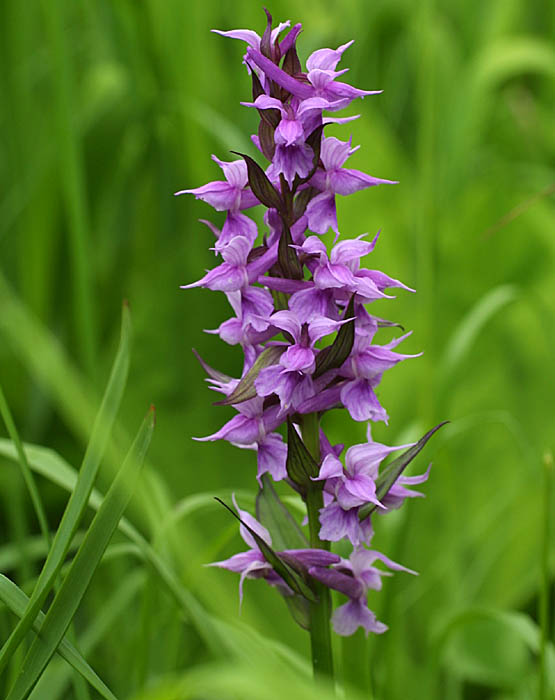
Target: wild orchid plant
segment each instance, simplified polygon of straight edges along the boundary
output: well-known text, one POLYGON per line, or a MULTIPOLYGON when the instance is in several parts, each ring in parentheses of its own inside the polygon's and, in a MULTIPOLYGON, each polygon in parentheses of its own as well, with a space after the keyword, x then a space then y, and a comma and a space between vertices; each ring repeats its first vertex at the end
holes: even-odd
POLYGON ((243 347, 244 363, 240 380, 227 377, 200 360, 214 389, 226 397, 218 404, 234 407, 238 413, 217 432, 201 440, 223 440, 257 452, 259 493, 256 519, 233 500, 248 550, 214 564, 240 574, 240 598, 245 578, 263 578, 283 595, 296 620, 310 631, 315 672, 332 675, 330 620, 336 633, 351 636, 360 626, 367 632, 382 633, 387 629, 367 606, 367 590, 380 588, 384 571, 374 565, 378 560, 391 570, 411 571, 369 547, 373 534, 372 517, 399 507, 407 497, 422 495, 406 487, 425 482, 429 473, 408 478, 401 473, 438 427, 413 444, 391 447, 372 441, 369 425, 389 418, 374 392, 384 372, 409 356, 395 350, 408 333, 384 345, 373 343, 379 327, 397 325, 370 314, 364 305, 387 297, 386 288, 410 288, 380 271, 360 267, 360 259, 373 251, 379 235, 367 241, 365 235, 340 241, 335 199, 379 184, 396 184, 343 166, 358 147, 322 133, 327 124, 343 124, 358 117, 324 116, 324 112, 336 113, 357 98, 381 92, 357 89, 337 79, 347 70, 335 70, 350 41, 335 50, 321 48, 310 55, 303 72, 295 45, 302 27, 285 22, 273 29, 270 14, 263 37, 250 30, 213 31, 248 44, 243 61, 252 80, 253 100, 243 105, 256 109, 260 117, 257 135, 251 136, 255 146, 270 163, 265 170, 246 154, 229 163, 212 156, 226 178, 175 194, 190 193, 227 215, 221 230, 205 220, 215 237, 214 253, 224 260, 197 282, 183 288, 200 287, 225 292, 234 314, 214 332, 226 343, 243 347), (344 406, 353 420, 368 423, 367 441, 350 447, 340 461, 344 445, 332 445, 319 424, 323 413, 344 406), (307 510, 308 538, 278 497, 271 482, 286 481, 302 498, 307 510), (243 211, 263 205, 266 229, 260 238, 258 227, 243 211), (347 560, 330 551, 331 543, 344 540, 351 543, 352 553, 347 560), (330 588, 344 594, 348 599, 331 614, 330 588), (380 470, 384 458, 403 447, 407 451, 380 470), (333 230, 336 236, 330 251, 319 236, 333 230), (287 442, 278 430, 286 425, 287 442))

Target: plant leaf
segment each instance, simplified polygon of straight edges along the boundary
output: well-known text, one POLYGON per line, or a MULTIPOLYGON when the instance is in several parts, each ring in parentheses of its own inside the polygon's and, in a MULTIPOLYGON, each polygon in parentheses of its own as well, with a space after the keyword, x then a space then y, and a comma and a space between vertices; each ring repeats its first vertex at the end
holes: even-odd
MULTIPOLYGON (((376 484, 376 495, 379 501, 385 497, 393 485, 408 465, 418 454, 423 448, 431 437, 442 427, 450 421, 443 421, 425 434, 416 444, 390 463, 378 477, 376 484)), ((375 503, 369 503, 360 508, 358 516, 361 521, 367 518, 377 507, 375 503)))
POLYGON ((282 69, 287 73, 292 76, 302 73, 302 69, 300 61, 297 53, 295 44, 293 44, 287 51, 283 60, 282 69))
POLYGON ((303 488, 312 483, 309 478, 318 476, 319 470, 318 465, 306 447, 302 439, 295 428, 289 417, 287 424, 287 437, 288 447, 286 467, 289 478, 295 483, 303 488))
POLYGON ((270 346, 265 348, 256 360, 252 367, 242 379, 234 390, 229 396, 222 400, 214 403, 214 405, 223 406, 238 404, 256 397, 257 395, 254 383, 261 370, 272 365, 276 364, 286 348, 285 346, 270 346))
POLYGON ((341 366, 349 356, 353 346, 355 335, 354 304, 355 295, 353 294, 345 312, 345 318, 353 318, 341 326, 332 345, 325 348, 316 356, 316 367, 312 377, 317 378, 327 371, 341 366))
POLYGON ((310 611, 309 602, 303 597, 298 595, 288 596, 283 595, 284 600, 294 621, 304 630, 310 630, 310 611))
POLYGON ((269 474, 264 474, 261 479, 262 485, 256 497, 256 514, 259 521, 270 533, 272 540, 278 551, 290 549, 304 549, 309 547, 309 542, 296 521, 280 499, 273 486, 269 474))
POLYGON ((281 196, 269 180, 264 171, 253 158, 245 154, 231 150, 231 152, 243 158, 247 165, 249 184, 253 193, 262 204, 269 208, 274 208, 281 212, 283 211, 283 202, 281 196))
MULTIPOLYGON (((72 644, 63 638, 56 651, 62 657, 94 688, 98 691, 101 696, 107 700, 118 700, 72 644)), ((4 575, 0 574, 0 600, 16 615, 20 617, 24 614, 29 598, 19 587, 4 575)), ((38 633, 45 617, 44 613, 41 611, 33 622, 33 630, 38 633)))
POLYGON ((92 522, 64 580, 49 609, 40 628, 39 637, 34 640, 24 661, 17 679, 8 696, 8 700, 26 700, 58 647, 86 591, 94 573, 127 505, 132 493, 131 487, 136 481, 141 469, 154 429, 154 409, 151 407, 124 462, 92 522))
MULTIPOLYGON (((258 132, 260 147, 264 155, 268 160, 272 161, 275 151, 275 144, 274 135, 275 127, 272 122, 276 120, 268 113, 276 111, 278 110, 258 110, 261 117, 258 128, 258 132)), ((278 114, 278 122, 279 120, 279 111, 278 114)))
POLYGON ((292 248, 293 240, 288 226, 283 222, 283 230, 279 240, 278 253, 278 261, 281 271, 286 279, 303 280, 303 275, 302 266, 299 260, 297 252, 292 248))
POLYGON ((54 537, 51 548, 32 594, 26 611, 0 651, 0 674, 25 635, 31 628, 34 620, 41 609, 55 581, 88 502, 96 476, 122 397, 127 378, 129 363, 131 326, 128 306, 124 304, 122 319, 121 339, 110 377, 91 435, 75 487, 68 502, 59 527, 54 537))

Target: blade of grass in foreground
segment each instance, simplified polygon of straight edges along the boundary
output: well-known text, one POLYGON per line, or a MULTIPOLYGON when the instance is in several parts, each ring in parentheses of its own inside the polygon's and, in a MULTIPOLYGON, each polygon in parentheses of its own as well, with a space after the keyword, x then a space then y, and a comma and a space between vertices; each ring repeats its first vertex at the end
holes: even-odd
POLYGON ((30 629, 51 590, 88 502, 98 470, 122 397, 128 374, 130 349, 130 319, 128 307, 124 305, 123 311, 121 340, 108 384, 93 429, 74 490, 70 497, 47 558, 31 597, 25 613, 0 651, 0 674, 25 635, 30 629))
MULTIPOLYGON (((101 696, 107 700, 117 700, 113 694, 96 673, 79 653, 76 648, 64 638, 56 651, 93 687, 101 696)), ((29 598, 15 583, 0 573, 0 600, 15 614, 20 617, 24 614, 29 598)), ((33 630, 38 633, 45 616, 41 611, 33 623, 33 630)))
POLYGON ((46 543, 50 546, 50 534, 47 520, 43 505, 25 454, 20 437, 4 394, 0 384, 0 411, 9 435, 12 440, 17 451, 22 474, 34 507, 40 529, 46 543))
POLYGON ((93 575, 131 497, 129 485, 135 483, 143 463, 154 429, 154 409, 151 407, 123 464, 93 520, 82 544, 59 591, 56 595, 40 629, 40 637, 35 639, 26 657, 16 682, 8 696, 8 700, 26 700, 60 643, 89 585, 93 575))

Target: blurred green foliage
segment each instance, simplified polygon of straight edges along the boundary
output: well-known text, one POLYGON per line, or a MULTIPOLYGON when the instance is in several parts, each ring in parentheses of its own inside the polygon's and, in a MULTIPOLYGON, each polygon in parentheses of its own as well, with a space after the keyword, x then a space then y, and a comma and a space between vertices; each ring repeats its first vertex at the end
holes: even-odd
MULTIPOLYGON (((240 354, 201 330, 215 327, 230 314, 224 296, 201 290, 179 291, 213 264, 210 233, 197 219, 220 220, 205 204, 171 193, 220 177, 210 153, 227 160, 231 149, 254 153, 248 138, 256 126, 256 113, 238 104, 250 96, 250 82, 241 61, 243 45, 209 33, 210 28, 263 28, 265 18, 256 2, 132 0, 5 0, 0 5, 0 379, 23 440, 56 449, 71 465, 79 466, 116 347, 122 298, 130 302, 135 333, 130 378, 120 417, 120 433, 134 432, 150 401, 156 404, 158 421, 147 470, 128 514, 173 572, 185 598, 169 597, 151 560, 149 567, 117 539, 99 568, 75 621, 78 648, 119 698, 236 698, 312 697, 305 679, 286 673, 269 651, 274 639, 284 646, 275 657, 301 666, 308 638, 287 618, 282 600, 260 583, 248 583, 242 617, 238 618, 237 577, 201 566, 240 547, 235 525, 210 497, 236 491, 248 507, 254 487, 254 456, 224 443, 198 444, 190 438, 211 433, 233 414, 231 409, 215 408, 191 349, 193 345, 210 364, 234 376, 240 371, 240 354), (211 646, 201 628, 209 623, 228 644, 211 646), (184 600, 190 595, 204 611, 184 614, 184 600)), ((369 264, 416 288, 371 309, 415 331, 402 350, 425 353, 385 375, 379 396, 391 415, 389 426, 375 425, 373 437, 391 445, 420 434, 443 418, 453 421, 413 467, 418 472, 435 461, 424 502, 414 502, 376 525, 375 547, 422 574, 417 579, 399 574, 371 599, 379 618, 391 626, 387 635, 364 642, 360 636, 336 646, 345 677, 369 697, 369 674, 376 699, 536 698, 537 627, 542 531, 542 453, 553 445, 555 312, 555 25, 551 0, 422 0, 304 0, 277 0, 269 7, 276 20, 302 21, 301 60, 317 48, 357 39, 342 61, 352 85, 385 91, 356 105, 361 119, 328 132, 362 145, 351 165, 402 184, 364 191, 338 203, 340 228, 345 237, 383 230, 369 264)), ((17 463, 0 458, 0 559, 2 571, 29 594, 43 558, 38 527, 17 463)), ((56 661, 36 689, 34 699, 84 697, 56 661)), ((364 438, 364 427, 335 412, 324 423, 333 440, 351 444, 364 438)), ((67 496, 50 478, 38 482, 52 530, 57 526, 67 496)), ((7 637, 16 619, 0 608, 0 643, 7 637)), ((104 491, 112 473, 105 465, 99 484, 104 491)), ((22 659, 13 657, 12 678, 22 659)), ((0 678, 0 695, 10 683, 0 678)), ((555 564, 551 546, 551 582, 555 564)))

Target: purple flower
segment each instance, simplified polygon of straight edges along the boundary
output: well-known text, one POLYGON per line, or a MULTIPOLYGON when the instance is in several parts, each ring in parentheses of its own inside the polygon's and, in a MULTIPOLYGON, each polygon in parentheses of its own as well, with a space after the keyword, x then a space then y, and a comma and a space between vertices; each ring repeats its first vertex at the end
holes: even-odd
POLYGON ((262 343, 267 340, 275 334, 274 329, 270 327, 269 317, 274 309, 273 299, 268 291, 254 286, 250 286, 237 291, 226 293, 227 298, 236 316, 220 324, 218 329, 205 332, 218 334, 223 341, 231 345, 239 344, 244 347, 262 343))
POLYGON ((319 114, 321 123, 321 113, 328 105, 327 101, 320 98, 311 98, 303 101, 293 98, 290 103, 284 105, 280 100, 261 94, 253 103, 241 103, 246 106, 252 106, 258 109, 277 109, 281 115, 281 119, 274 133, 274 139, 276 148, 273 162, 267 172, 268 177, 272 180, 282 173, 291 187, 296 174, 301 178, 306 178, 313 168, 313 151, 304 141, 314 128, 314 115, 319 114), (306 128, 309 123, 311 128, 306 128))
POLYGON ((380 508, 385 508, 384 503, 380 502, 376 495, 376 483, 379 465, 389 453, 412 446, 406 445, 391 447, 371 441, 349 447, 345 456, 345 470, 337 455, 328 452, 323 461, 317 480, 324 481, 324 507, 320 512, 320 539, 337 542, 346 536, 353 545, 368 543, 372 535, 370 519, 359 521, 359 508, 371 502, 380 508))
MULTIPOLYGON (((280 481, 287 476, 286 468, 287 448, 280 434, 273 432, 283 421, 279 406, 275 405, 265 409, 263 399, 258 397, 235 405, 239 413, 231 419, 218 431, 203 438, 194 438, 198 441, 214 441, 223 439, 238 447, 257 450, 258 466, 257 478, 259 482, 263 474, 269 472, 274 481, 280 481)), ((224 393, 229 395, 239 381, 235 381, 225 387, 224 393)), ((246 366, 245 373, 250 368, 246 366)))
POLYGON ((194 194, 195 198, 203 200, 218 211, 236 211, 252 207, 260 203, 248 187, 248 179, 246 163, 242 159, 230 162, 221 161, 213 154, 212 159, 222 168, 226 181, 214 181, 198 188, 181 190, 175 193, 176 196, 187 193, 194 194))
POLYGON ((341 388, 341 401, 355 421, 379 421, 388 422, 388 415, 377 399, 374 390, 381 380, 383 372, 405 359, 415 358, 420 355, 406 355, 394 352, 391 350, 411 333, 405 335, 383 346, 371 344, 368 335, 364 333, 356 333, 352 353, 341 369, 342 376, 351 377, 341 388))
MULTIPOLYGON (((289 587, 266 560, 259 548, 254 537, 247 528, 241 525, 240 530, 241 537, 250 548, 248 551, 239 553, 226 560, 212 563, 208 566, 216 566, 241 574, 239 587, 240 603, 242 603, 243 593, 243 586, 245 578, 264 578, 269 584, 278 587, 284 595, 293 595, 293 591, 289 587)), ((332 564, 337 564, 341 561, 339 556, 321 549, 295 549, 277 552, 285 561, 302 570, 308 571, 310 567, 317 567, 319 571, 332 564)), ((257 534, 269 547, 273 544, 269 532, 252 516, 247 512, 239 508, 233 495, 233 502, 240 519, 257 534)))
POLYGON ((293 311, 282 310, 275 313, 268 319, 271 325, 287 333, 292 338, 293 342, 281 356, 278 364, 262 369, 255 382, 255 386, 260 396, 268 396, 274 393, 279 396, 282 409, 295 408, 302 402, 314 394, 314 388, 310 375, 314 372, 317 352, 314 345, 318 340, 337 330, 340 325, 346 321, 336 321, 314 313, 308 323, 302 323, 293 311))
POLYGON ((377 620, 375 614, 367 608, 367 590, 380 590, 382 586, 381 578, 390 574, 379 569, 372 564, 377 560, 382 561, 389 568, 396 571, 403 571, 416 575, 416 572, 396 563, 381 553, 373 550, 368 550, 358 545, 353 551, 348 560, 343 559, 330 569, 318 567, 310 567, 309 573, 329 587, 339 591, 349 597, 349 601, 336 609, 332 617, 332 622, 335 632, 343 637, 353 634, 360 626, 364 629, 367 637, 369 632, 380 634, 387 630, 387 626, 377 620))
POLYGON ((187 285, 181 285, 182 289, 197 287, 205 287, 209 289, 230 292, 241 290, 256 281, 262 272, 266 271, 277 261, 277 243, 262 255, 249 262, 249 255, 251 251, 251 243, 244 236, 235 236, 224 246, 220 250, 224 262, 206 274, 200 281, 187 285))

